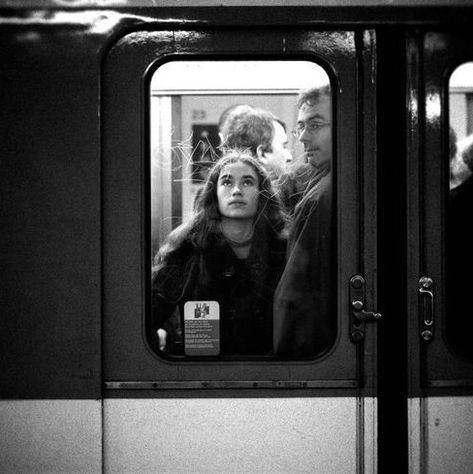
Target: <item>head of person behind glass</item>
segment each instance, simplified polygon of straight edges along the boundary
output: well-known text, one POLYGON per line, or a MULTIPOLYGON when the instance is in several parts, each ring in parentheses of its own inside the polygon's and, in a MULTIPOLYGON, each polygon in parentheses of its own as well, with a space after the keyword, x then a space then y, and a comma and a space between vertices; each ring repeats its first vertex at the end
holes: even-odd
MULTIPOLYGON (((274 290, 284 266, 285 244, 284 235, 286 223, 277 197, 272 188, 270 180, 260 163, 247 152, 229 150, 215 165, 208 175, 191 220, 174 230, 158 253, 157 266, 152 285, 153 303, 153 332, 158 334, 160 350, 165 350, 167 344, 182 348, 183 306, 188 301, 217 301, 220 307, 221 355, 266 355, 272 352, 272 302, 274 290)), ((180 351, 169 349, 171 353, 180 351)))
POLYGON ((296 125, 292 131, 293 135, 304 145, 304 155, 296 158, 294 166, 285 174, 281 175, 278 184, 280 198, 287 213, 292 216, 308 201, 312 201, 318 190, 317 183, 330 181, 332 165, 332 151, 331 102, 330 85, 300 91, 297 101, 298 115, 296 125))
POLYGON ((449 142, 450 152, 450 191, 456 188, 466 181, 473 174, 473 135, 470 135, 457 142, 456 139, 455 133, 450 126, 449 142))
POLYGON ((330 89, 328 85, 323 87, 317 87, 302 91, 299 95, 297 102, 298 112, 297 124, 293 131, 294 136, 303 144, 305 155, 305 162, 316 168, 329 164, 332 159, 332 140, 331 117, 331 104, 330 89))
POLYGON ((273 180, 279 177, 286 169, 292 160, 292 156, 287 147, 288 141, 285 124, 269 111, 247 105, 240 105, 232 109, 228 114, 221 128, 222 148, 246 149, 259 160, 273 180))
POLYGON ((200 245, 206 246, 205 232, 220 233, 231 243, 236 242, 247 241, 246 235, 252 235, 258 222, 265 221, 277 232, 283 231, 284 223, 279 202, 272 188, 271 183, 265 170, 256 159, 244 151, 234 149, 227 151, 210 172, 199 199, 195 219, 199 228, 206 231, 201 235, 200 245))

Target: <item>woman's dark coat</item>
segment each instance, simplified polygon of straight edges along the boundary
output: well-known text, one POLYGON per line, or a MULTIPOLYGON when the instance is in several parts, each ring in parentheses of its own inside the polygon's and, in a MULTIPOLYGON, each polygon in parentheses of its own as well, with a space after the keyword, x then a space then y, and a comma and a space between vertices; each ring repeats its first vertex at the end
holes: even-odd
POLYGON ((230 246, 220 235, 212 234, 205 249, 200 248, 188 237, 174 250, 164 257, 152 279, 153 314, 151 331, 154 335, 159 327, 167 330, 169 343, 168 352, 183 353, 183 306, 188 301, 218 301, 220 308, 220 355, 270 355, 272 351, 273 313, 273 294, 278 281, 284 267, 285 241, 279 238, 264 225, 260 225, 255 232, 249 256, 245 259, 239 259, 230 246))

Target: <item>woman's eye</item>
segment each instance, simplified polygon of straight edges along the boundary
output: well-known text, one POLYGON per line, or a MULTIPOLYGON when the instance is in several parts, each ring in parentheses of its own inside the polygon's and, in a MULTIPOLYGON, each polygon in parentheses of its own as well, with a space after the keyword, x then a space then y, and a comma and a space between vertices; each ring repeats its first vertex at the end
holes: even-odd
POLYGON ((222 185, 225 186, 230 186, 232 184, 230 179, 223 179, 221 182, 222 185))
POLYGON ((254 186, 255 184, 255 182, 253 180, 249 179, 245 180, 243 182, 244 187, 245 186, 254 186))

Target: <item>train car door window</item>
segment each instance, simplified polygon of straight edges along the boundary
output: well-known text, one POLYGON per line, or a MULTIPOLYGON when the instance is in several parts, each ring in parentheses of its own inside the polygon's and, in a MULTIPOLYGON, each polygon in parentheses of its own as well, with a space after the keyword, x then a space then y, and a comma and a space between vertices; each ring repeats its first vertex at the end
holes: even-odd
POLYGON ((160 65, 150 80, 151 210, 152 305, 147 324, 149 345, 165 356, 178 357, 216 356, 312 358, 327 351, 334 342, 336 333, 335 254, 336 231, 333 227, 332 164, 332 102, 329 76, 321 66, 309 61, 173 61, 160 65))
POLYGON ((103 136, 104 328, 104 374, 107 388, 180 389, 184 388, 343 389, 374 387, 375 350, 376 260, 376 198, 370 190, 375 188, 375 40, 373 32, 291 30, 244 31, 212 29, 203 31, 141 31, 123 36, 109 51, 104 62, 102 90, 103 136), (304 96, 297 105, 300 90, 313 89, 314 95, 304 96))
POLYGON ((471 305, 470 292, 473 287, 473 273, 470 268, 473 261, 473 235, 468 220, 473 214, 473 62, 459 65, 450 76, 449 85, 449 168, 449 190, 446 200, 445 240, 446 276, 446 336, 447 342, 453 352, 468 359, 473 359, 473 346, 470 341, 473 330, 473 320, 471 316, 471 305))
POLYGON ((411 469, 438 472, 466 472, 471 469, 473 458, 470 448, 472 441, 471 428, 472 422, 473 362, 470 337, 472 328, 470 295, 471 291, 472 237, 468 221, 471 215, 471 173, 468 156, 471 127, 471 105, 473 48, 467 31, 461 31, 426 32, 410 37, 408 52, 414 59, 408 84, 410 101, 409 116, 411 131, 408 152, 408 184, 410 253, 408 261, 409 275, 409 308, 410 390, 409 413, 410 433, 418 432, 419 436, 410 440, 411 469), (454 443, 454 447, 446 441, 458 435, 462 443, 454 443))
MULTIPOLYGON (((411 263, 412 293, 412 308, 419 316, 410 320, 412 360, 419 360, 419 370, 412 373, 418 378, 412 384, 413 389, 431 390, 435 393, 473 386, 472 355, 469 339, 471 325, 468 296, 471 286, 471 235, 466 222, 472 200, 463 196, 469 188, 471 172, 468 159, 472 130, 471 117, 472 67, 473 51, 464 34, 432 33, 424 35, 419 43, 412 39, 410 48, 423 50, 411 77, 411 97, 419 97, 419 108, 411 108, 411 118, 419 124, 417 140, 415 135, 411 136, 410 171, 411 180, 410 203, 418 202, 420 207, 412 206, 410 212, 419 223, 419 249, 411 239, 411 256, 418 255, 411 263), (415 79, 422 76, 424 80, 419 90, 415 79)), ((416 235, 417 230, 410 228, 410 236, 416 235)))

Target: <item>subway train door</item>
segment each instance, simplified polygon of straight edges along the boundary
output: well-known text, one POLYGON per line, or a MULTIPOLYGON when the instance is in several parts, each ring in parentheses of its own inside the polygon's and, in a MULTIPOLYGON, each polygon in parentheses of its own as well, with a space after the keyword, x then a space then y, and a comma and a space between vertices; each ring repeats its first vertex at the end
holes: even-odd
POLYGON ((408 177, 408 249, 409 361, 409 416, 410 472, 470 472, 473 464, 473 371, 471 291, 472 287, 472 235, 471 230, 472 204, 471 155, 473 71, 473 50, 470 33, 420 32, 411 35, 408 42, 408 62, 411 66, 408 88, 409 106, 408 177))
MULTIPOLYGON (((375 100, 376 44, 373 31, 316 31, 309 28, 183 29, 169 21, 164 29, 132 32, 117 41, 105 55, 102 80, 103 166, 103 287, 104 465, 107 472, 310 472, 376 472, 377 396, 376 392, 377 272, 377 237, 375 100), (184 338, 184 352, 167 353, 149 327, 154 308, 150 293, 154 254, 170 231, 190 216, 197 188, 202 185, 199 165, 218 160, 211 154, 204 160, 194 158, 202 151, 193 134, 205 132, 205 151, 217 135, 217 111, 197 107, 192 117, 182 117, 187 95, 213 105, 214 96, 231 95, 229 103, 248 103, 265 87, 281 99, 269 101, 284 117, 288 136, 294 127, 296 139, 306 133, 331 132, 332 244, 335 250, 328 277, 333 284, 327 299, 334 336, 326 346, 310 354, 294 352, 286 356, 231 354, 219 353, 218 344, 195 345, 196 331, 205 339, 209 325, 188 326, 186 308, 184 331, 193 326, 194 337, 184 338), (297 126, 295 78, 307 63, 319 71, 305 87, 324 85, 329 97, 328 119, 320 124, 314 116, 297 126), (195 72, 175 75, 173 81, 154 84, 174 62, 195 72), (263 71, 248 77, 250 87, 230 83, 242 64, 250 71, 263 71), (260 85, 266 63, 268 77, 293 76, 289 84, 260 85), (202 85, 198 70, 204 64, 217 72, 202 85), (229 84, 214 83, 212 79, 228 78, 229 84)), ((211 302, 197 302, 213 314, 213 308, 221 303, 219 294, 212 295, 211 302)), ((308 157, 289 136, 290 145, 305 167, 308 157)))

